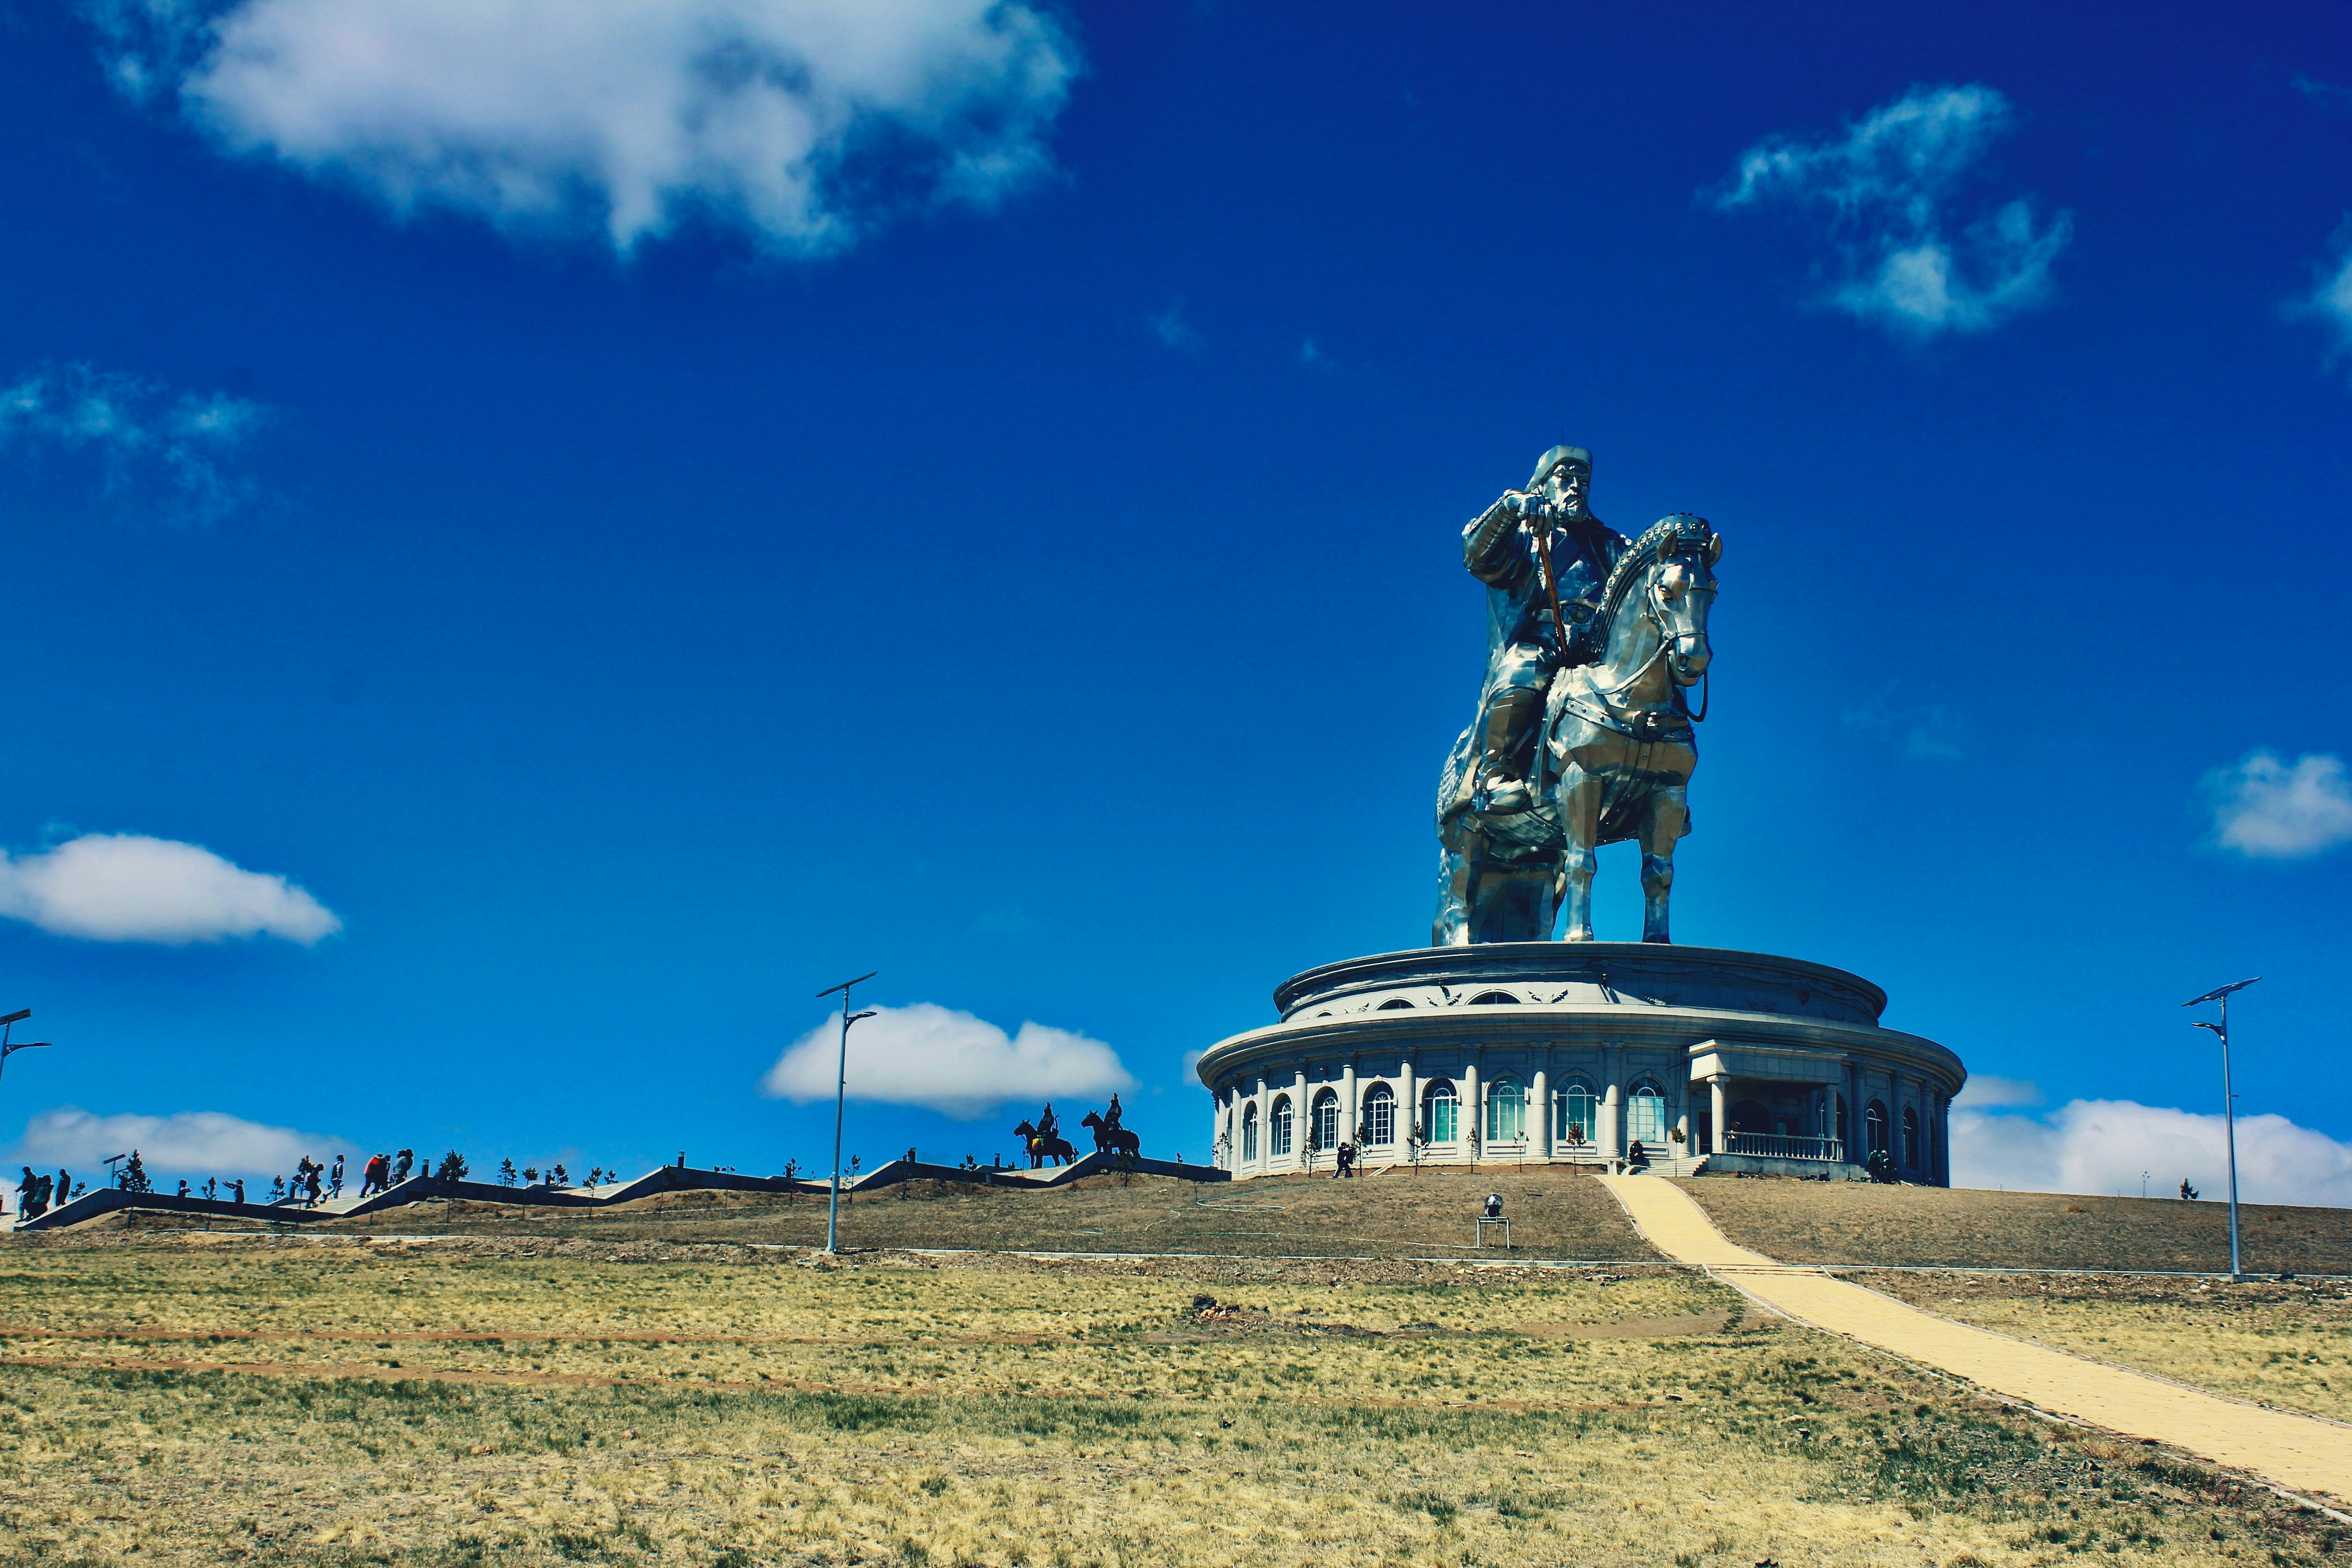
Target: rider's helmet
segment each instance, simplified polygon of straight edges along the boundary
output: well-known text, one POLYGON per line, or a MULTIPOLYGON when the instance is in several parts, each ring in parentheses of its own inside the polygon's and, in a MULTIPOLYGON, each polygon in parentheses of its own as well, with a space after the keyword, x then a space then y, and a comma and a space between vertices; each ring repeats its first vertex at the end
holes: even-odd
POLYGON ((1592 465, 1591 454, 1584 447, 1557 444, 1546 452, 1538 461, 1533 475, 1526 488, 1529 492, 1539 489, 1557 468, 1569 465, 1580 466, 1589 472, 1592 465))

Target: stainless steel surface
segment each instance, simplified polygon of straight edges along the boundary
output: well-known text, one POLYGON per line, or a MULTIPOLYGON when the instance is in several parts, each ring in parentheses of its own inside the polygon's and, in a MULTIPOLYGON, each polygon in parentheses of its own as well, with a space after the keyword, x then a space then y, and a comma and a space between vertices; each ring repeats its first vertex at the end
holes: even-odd
POLYGON ((1694 714, 1684 693, 1705 679, 1712 653, 1706 632, 1722 541, 1706 521, 1684 512, 1666 517, 1630 543, 1589 510, 1590 457, 1580 448, 1556 447, 1542 459, 1528 491, 1509 491, 1464 530, 1465 566, 1488 587, 1488 663, 1475 717, 1457 740, 1443 772, 1436 812, 1441 872, 1433 946, 1549 940, 1556 923, 1568 942, 1592 941, 1591 883, 1598 846, 1632 838, 1643 846, 1643 942, 1667 943, 1674 847, 1690 829, 1685 787, 1696 763, 1694 714))

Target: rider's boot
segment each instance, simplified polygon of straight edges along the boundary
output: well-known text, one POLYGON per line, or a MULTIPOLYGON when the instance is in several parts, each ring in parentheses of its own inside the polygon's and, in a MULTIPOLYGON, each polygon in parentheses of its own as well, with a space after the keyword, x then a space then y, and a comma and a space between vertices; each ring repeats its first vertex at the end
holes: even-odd
POLYGON ((1485 795, 1488 811, 1509 812, 1526 809, 1534 803, 1526 780, 1522 756, 1541 716, 1545 699, 1540 691, 1511 688, 1496 694, 1487 706, 1475 788, 1485 795))

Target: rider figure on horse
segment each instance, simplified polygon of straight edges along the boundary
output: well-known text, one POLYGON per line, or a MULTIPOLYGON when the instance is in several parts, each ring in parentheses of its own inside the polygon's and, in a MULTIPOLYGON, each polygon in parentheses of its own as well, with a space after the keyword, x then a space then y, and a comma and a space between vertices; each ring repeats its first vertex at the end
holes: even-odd
POLYGON ((1597 655, 1578 635, 1591 619, 1612 569, 1628 542, 1589 511, 1591 457, 1586 448, 1560 445, 1544 453, 1525 491, 1508 491, 1463 531, 1465 565, 1488 588, 1489 659, 1475 732, 1477 763, 1465 773, 1464 790, 1473 797, 1485 795, 1485 809, 1500 815, 1536 805, 1528 782, 1551 677, 1561 666, 1591 662, 1597 655))
POLYGON ((1103 1131, 1107 1133, 1120 1131, 1122 1112, 1118 1094, 1114 1092, 1110 1099, 1108 1107, 1103 1117, 1103 1131))
POLYGON ((1041 1142, 1054 1139, 1059 1136, 1058 1121, 1050 1101, 1045 1105, 1038 1119, 1036 1125, 1036 1133, 1041 1142))

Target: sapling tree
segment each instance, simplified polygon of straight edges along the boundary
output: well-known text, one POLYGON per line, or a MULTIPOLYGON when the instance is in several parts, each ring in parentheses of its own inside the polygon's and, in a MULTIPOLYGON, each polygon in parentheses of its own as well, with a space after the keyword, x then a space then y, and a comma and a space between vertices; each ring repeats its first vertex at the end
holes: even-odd
POLYGON ((462 1181, 467 1176, 470 1168, 467 1161, 457 1152, 453 1150, 446 1153, 436 1173, 438 1179, 450 1182, 462 1181))
POLYGON ((498 1174, 499 1185, 510 1187, 516 1184, 518 1177, 517 1170, 510 1157, 502 1159, 498 1174))

